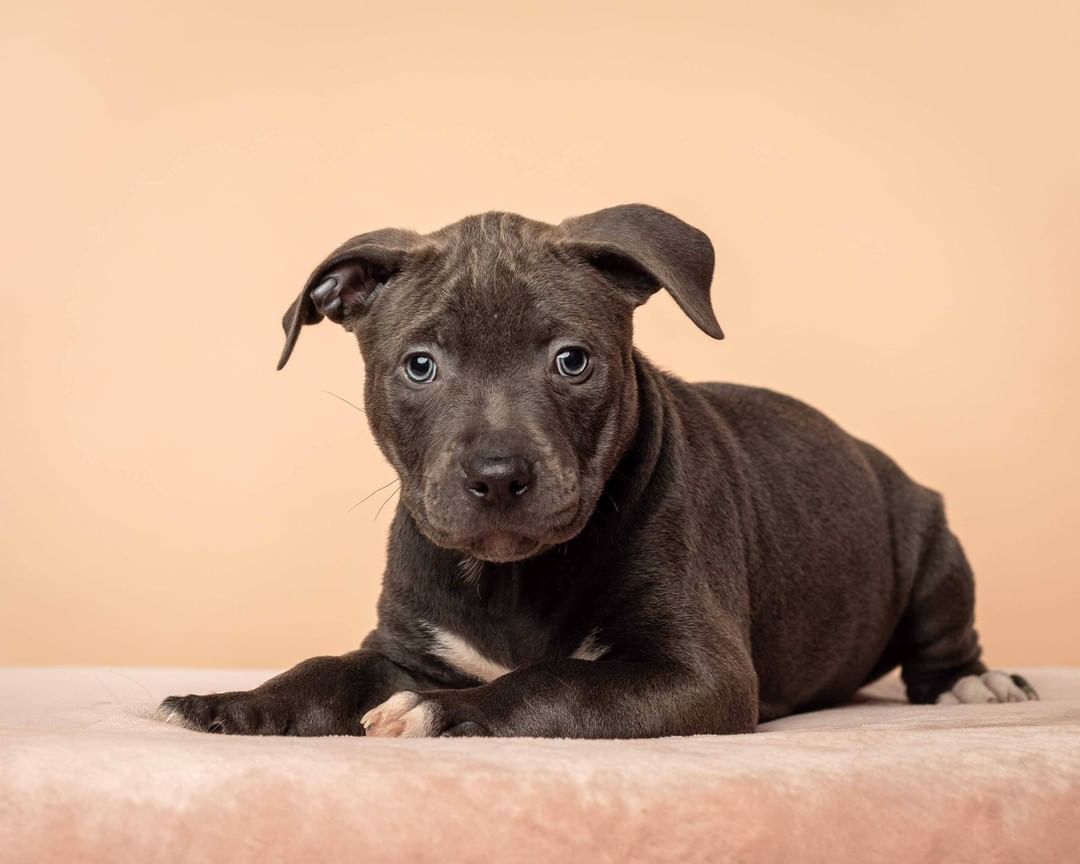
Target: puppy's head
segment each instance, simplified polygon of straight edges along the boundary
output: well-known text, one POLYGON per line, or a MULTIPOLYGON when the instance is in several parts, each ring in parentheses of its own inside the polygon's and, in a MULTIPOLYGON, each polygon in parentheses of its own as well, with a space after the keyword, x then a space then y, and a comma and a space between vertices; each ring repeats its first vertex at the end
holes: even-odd
POLYGON ((584 527, 637 424, 637 394, 632 357, 632 310, 663 286, 687 314, 709 336, 723 338, 709 301, 714 252, 706 235, 660 209, 628 204, 550 225, 503 212, 473 216, 428 235, 390 228, 354 237, 318 266, 283 318, 287 336, 279 367, 285 366, 303 325, 330 318, 356 335, 365 362, 367 415, 377 442, 402 479, 402 500, 422 531, 437 545, 493 562, 526 558, 572 538, 584 527))

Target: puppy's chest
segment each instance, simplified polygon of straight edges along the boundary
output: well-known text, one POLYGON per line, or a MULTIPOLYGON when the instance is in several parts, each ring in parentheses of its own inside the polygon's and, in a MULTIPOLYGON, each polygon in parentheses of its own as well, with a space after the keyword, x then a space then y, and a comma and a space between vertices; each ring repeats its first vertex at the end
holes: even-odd
POLYGON ((428 636, 427 653, 460 675, 486 684, 518 668, 552 660, 571 658, 586 660, 599 660, 609 649, 602 642, 598 631, 592 629, 583 635, 536 630, 532 631, 495 622, 486 622, 481 625, 439 625, 425 620, 421 626, 428 636))

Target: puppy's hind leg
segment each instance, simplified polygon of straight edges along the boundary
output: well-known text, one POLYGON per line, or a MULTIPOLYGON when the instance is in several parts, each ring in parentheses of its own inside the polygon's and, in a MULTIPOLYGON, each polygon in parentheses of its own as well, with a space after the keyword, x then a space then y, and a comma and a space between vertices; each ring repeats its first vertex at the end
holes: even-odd
POLYGON ((981 660, 981 648, 974 624, 974 578, 969 564, 959 542, 948 527, 940 497, 934 494, 920 538, 913 588, 900 630, 904 646, 902 675, 910 702, 950 704, 1030 701, 1039 698, 1031 685, 1020 676, 989 670, 981 660))

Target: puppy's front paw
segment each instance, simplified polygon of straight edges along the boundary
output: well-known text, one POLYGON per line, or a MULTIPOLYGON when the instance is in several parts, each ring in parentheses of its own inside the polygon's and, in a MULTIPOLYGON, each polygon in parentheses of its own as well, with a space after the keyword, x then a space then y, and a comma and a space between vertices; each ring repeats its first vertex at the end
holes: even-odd
POLYGON ((196 731, 225 734, 268 735, 278 735, 287 734, 289 723, 289 710, 281 700, 248 692, 233 692, 223 694, 172 696, 165 699, 158 708, 155 717, 162 721, 196 731))
POLYGON ((365 713, 361 719, 366 735, 374 737, 431 737, 436 734, 438 709, 434 702, 423 700, 420 695, 412 691, 400 691, 382 703, 365 713))
POLYGON ((965 676, 957 681, 951 689, 939 695, 936 704, 978 704, 1035 701, 1039 698, 1035 690, 1023 676, 992 670, 981 674, 965 676))
POLYGON ((433 694, 421 694, 411 691, 400 691, 362 716, 361 722, 368 737, 435 737, 484 736, 489 734, 485 727, 475 721, 462 718, 453 705, 433 694))

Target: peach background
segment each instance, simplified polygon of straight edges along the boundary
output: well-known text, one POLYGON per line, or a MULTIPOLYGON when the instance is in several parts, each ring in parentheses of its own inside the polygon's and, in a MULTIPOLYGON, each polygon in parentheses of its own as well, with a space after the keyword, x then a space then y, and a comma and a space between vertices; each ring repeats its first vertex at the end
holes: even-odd
POLYGON ((328 326, 307 332, 287 372, 275 373, 282 312, 321 255, 350 234, 391 224, 430 230, 470 212, 502 208, 549 220, 635 199, 661 205, 708 231, 719 250, 714 303, 729 340, 716 344, 696 332, 665 296, 639 313, 639 344, 658 362, 689 377, 759 383, 801 396, 893 454, 915 477, 942 490, 980 578, 979 619, 993 662, 1080 663, 1076 619, 1080 597, 1080 398, 1080 125, 1078 111, 1080 4, 963 2, 603 3, 105 3, 4 4, 0 33, 4 121, 0 475, 0 663, 288 664, 311 654, 349 650, 372 624, 391 504, 374 519, 385 492, 350 510, 361 497, 392 479, 359 414, 323 390, 359 402, 363 370, 352 338, 328 326))

